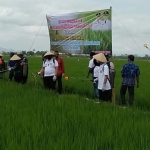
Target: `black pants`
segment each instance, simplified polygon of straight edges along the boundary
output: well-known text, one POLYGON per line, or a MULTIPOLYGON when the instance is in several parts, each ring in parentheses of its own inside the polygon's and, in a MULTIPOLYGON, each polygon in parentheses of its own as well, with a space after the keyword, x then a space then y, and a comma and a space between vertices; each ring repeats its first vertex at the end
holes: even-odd
POLYGON ((53 81, 53 76, 47 76, 49 77, 44 77, 43 79, 44 83, 44 87, 49 90, 52 89, 50 90, 55 90, 55 86, 56 82, 55 84, 56 81, 53 81))
POLYGON ((130 86, 122 85, 120 90, 120 94, 121 100, 122 105, 126 105, 125 95, 128 88, 129 98, 129 105, 133 105, 134 99, 134 86, 130 86))
POLYGON ((57 79, 55 83, 55 85, 57 81, 58 84, 58 93, 61 94, 62 92, 62 74, 61 76, 57 76, 57 79))
POLYGON ((112 92, 111 88, 110 90, 106 90, 106 91, 99 90, 99 100, 110 102, 111 102, 112 92))

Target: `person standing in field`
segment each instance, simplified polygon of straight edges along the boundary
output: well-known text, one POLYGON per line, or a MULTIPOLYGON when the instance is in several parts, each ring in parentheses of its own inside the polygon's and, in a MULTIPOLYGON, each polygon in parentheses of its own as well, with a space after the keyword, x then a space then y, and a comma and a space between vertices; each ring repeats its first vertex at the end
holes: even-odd
POLYGON ((22 67, 21 58, 19 56, 15 55, 13 55, 10 59, 10 61, 13 61, 14 65, 13 67, 9 67, 9 71, 13 70, 14 76, 14 81, 18 83, 21 83, 22 81, 22 67))
MULTIPOLYGON (((89 67, 88 65, 89 68, 87 76, 87 79, 91 73, 92 74, 92 78, 93 82, 96 78, 98 78, 98 72, 100 64, 94 59, 93 58, 94 54, 95 56, 95 52, 91 52, 90 54, 90 58, 91 58, 89 62, 89 67)), ((93 83, 94 93, 96 101, 99 99, 98 84, 98 81, 96 81, 94 82, 93 83)))
POLYGON ((140 71, 138 66, 134 64, 134 55, 129 55, 128 58, 128 63, 123 66, 121 71, 123 82, 122 80, 122 85, 120 91, 121 102, 123 106, 126 106, 126 102, 125 97, 126 91, 128 88, 129 98, 129 105, 132 106, 134 101, 134 93, 135 79, 137 84, 137 89, 139 86, 139 79, 140 71))
POLYGON ((56 82, 58 82, 58 91, 60 95, 62 92, 62 76, 64 76, 65 70, 63 58, 59 57, 59 52, 57 51, 55 51, 54 55, 55 53, 55 59, 57 60, 58 64, 57 78, 56 82))
POLYGON ((106 101, 108 102, 111 101, 112 93, 110 81, 109 70, 109 68, 107 64, 107 60, 104 54, 103 53, 99 53, 99 54, 93 56, 93 58, 97 60, 100 64, 99 72, 98 76, 99 77, 95 79, 94 82, 98 80, 99 98, 99 100, 106 101))
MULTIPOLYGON (((9 80, 12 81, 14 77, 14 70, 12 68, 15 66, 16 62, 15 60, 10 60, 8 62, 8 64, 9 76, 9 80)), ((10 53, 10 58, 11 59, 11 57, 14 57, 12 56, 16 53, 10 53)))
POLYGON ((57 78, 58 68, 58 62, 53 58, 55 55, 49 51, 44 55, 45 60, 43 62, 43 66, 41 71, 41 75, 43 79, 44 83, 44 87, 49 90, 55 90, 55 86, 56 82, 55 84, 57 78))
POLYGON ((20 52, 16 54, 21 58, 22 68, 22 84, 26 83, 28 78, 28 59, 25 57, 24 56, 22 52, 20 52))
MULTIPOLYGON (((0 71, 6 70, 5 69, 5 63, 3 57, 3 56, 0 52, 0 71)), ((3 73, 0 73, 0 78, 2 78, 3 77, 3 73)))

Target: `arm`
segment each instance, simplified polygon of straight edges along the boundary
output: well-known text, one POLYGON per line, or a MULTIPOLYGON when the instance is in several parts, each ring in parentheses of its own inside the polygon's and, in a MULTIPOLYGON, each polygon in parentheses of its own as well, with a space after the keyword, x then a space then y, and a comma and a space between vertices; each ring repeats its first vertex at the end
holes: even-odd
POLYGON ((105 75, 103 84, 107 85, 106 84, 108 78, 108 75, 105 75))
POLYGON ((43 79, 44 76, 44 72, 45 68, 43 66, 40 71, 40 74, 43 79))
POLYGON ((62 58, 62 74, 66 73, 65 72, 64 62, 62 58))
POLYGON ((137 89, 139 86, 139 76, 136 76, 137 85, 137 89))
POLYGON ((92 70, 92 68, 89 68, 88 72, 87 77, 88 78, 92 70))

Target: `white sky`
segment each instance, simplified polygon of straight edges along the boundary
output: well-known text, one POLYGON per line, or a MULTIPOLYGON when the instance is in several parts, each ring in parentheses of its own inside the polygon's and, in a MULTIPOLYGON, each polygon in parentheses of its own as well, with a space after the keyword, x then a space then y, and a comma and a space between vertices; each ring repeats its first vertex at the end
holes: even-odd
POLYGON ((30 47, 43 21, 44 21, 43 25, 33 45, 32 49, 41 50, 46 51, 44 50, 49 50, 49 38, 47 24, 45 16, 48 15, 56 15, 64 13, 83 11, 107 9, 112 5, 112 19, 113 41, 113 54, 135 54, 142 55, 149 54, 150 56, 150 51, 142 46, 146 43, 150 46, 150 16, 149 18, 150 10, 150 1, 148 0, 138 1, 140 0, 90 0, 58 0, 0 0, 0 47, 17 50, 29 50, 30 47))

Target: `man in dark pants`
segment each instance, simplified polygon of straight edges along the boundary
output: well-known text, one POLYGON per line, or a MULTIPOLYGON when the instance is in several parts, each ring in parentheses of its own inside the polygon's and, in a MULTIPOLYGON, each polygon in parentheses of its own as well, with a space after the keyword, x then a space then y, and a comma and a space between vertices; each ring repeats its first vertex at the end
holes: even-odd
POLYGON ((28 78, 28 59, 25 57, 24 57, 22 52, 20 52, 16 54, 21 58, 21 60, 23 69, 22 72, 23 70, 22 79, 22 84, 26 83, 28 78))
POLYGON ((60 95, 62 92, 62 76, 64 76, 65 70, 64 63, 63 59, 59 57, 59 52, 57 51, 55 51, 54 55, 55 53, 55 59, 57 60, 58 64, 58 69, 57 76, 57 80, 56 80, 58 83, 58 91, 60 95))
POLYGON ((139 86, 139 79, 140 71, 138 66, 133 63, 134 61, 134 57, 133 55, 129 55, 128 58, 128 63, 124 65, 121 71, 123 80, 122 83, 122 85, 120 91, 121 101, 123 106, 126 106, 126 102, 125 97, 126 91, 128 88, 129 96, 129 105, 132 106, 134 101, 134 94, 135 78, 137 83, 137 89, 139 86))

